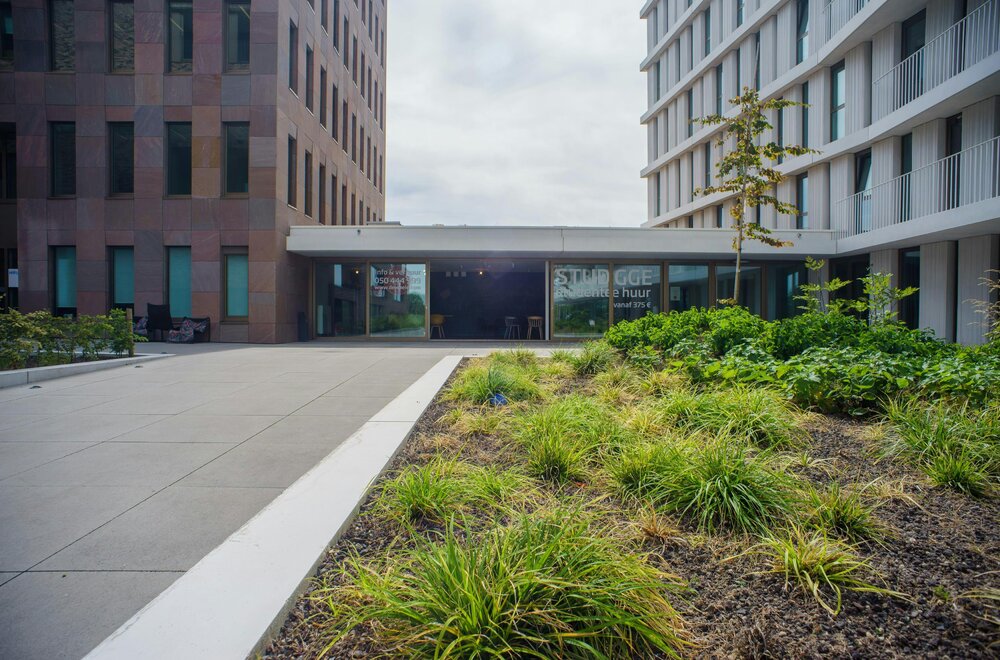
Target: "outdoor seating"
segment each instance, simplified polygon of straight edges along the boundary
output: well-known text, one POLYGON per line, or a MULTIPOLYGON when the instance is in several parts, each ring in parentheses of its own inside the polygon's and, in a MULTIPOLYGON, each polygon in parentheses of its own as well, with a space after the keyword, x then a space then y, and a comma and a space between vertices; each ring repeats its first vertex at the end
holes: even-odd
POLYGON ((165 337, 165 333, 169 333, 174 328, 169 305, 160 305, 149 303, 147 306, 147 317, 146 328, 149 339, 154 340, 162 341, 165 337))

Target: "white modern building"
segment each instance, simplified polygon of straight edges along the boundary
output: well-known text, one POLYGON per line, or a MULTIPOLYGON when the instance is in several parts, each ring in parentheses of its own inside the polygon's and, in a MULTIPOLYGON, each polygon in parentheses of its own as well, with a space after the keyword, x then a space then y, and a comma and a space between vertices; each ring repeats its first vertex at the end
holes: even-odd
POLYGON ((872 270, 894 273, 900 286, 918 285, 920 292, 899 311, 909 325, 934 329, 939 336, 968 343, 982 342, 984 328, 970 301, 987 295, 980 281, 989 269, 1000 268, 1000 0, 646 0, 640 12, 647 25, 648 53, 641 66, 648 79, 649 108, 642 117, 648 136, 648 165, 641 171, 649 185, 648 227, 716 232, 729 226, 729 200, 724 195, 696 196, 694 190, 710 183, 721 152, 716 144, 718 128, 691 123, 692 118, 733 111, 728 101, 744 86, 756 88, 764 98, 780 97, 808 103, 808 108, 790 107, 772 117, 773 141, 809 146, 821 153, 786 160, 778 167, 787 177, 776 194, 800 208, 799 216, 780 216, 764 208, 757 221, 780 232, 826 232, 833 240, 828 258, 830 274, 848 279, 872 270))

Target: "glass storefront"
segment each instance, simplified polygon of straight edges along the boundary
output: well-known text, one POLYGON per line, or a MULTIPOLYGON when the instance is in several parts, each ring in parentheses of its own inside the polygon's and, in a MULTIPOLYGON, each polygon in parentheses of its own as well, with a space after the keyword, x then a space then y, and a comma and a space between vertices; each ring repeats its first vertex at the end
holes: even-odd
MULTIPOLYGON (((760 314, 761 284, 762 274, 760 266, 749 266, 743 265, 740 271, 740 292, 738 304, 748 309, 755 314, 760 314)), ((721 265, 716 268, 716 297, 715 304, 720 300, 732 299, 735 287, 735 266, 721 265)))
POLYGON ((608 329, 609 317, 609 268, 607 264, 556 264, 553 268, 553 309, 554 315, 552 320, 553 336, 557 338, 583 338, 601 336, 608 329))
POLYGON ((774 320, 794 316, 800 313, 799 305, 804 304, 794 298, 802 295, 801 286, 807 282, 807 272, 805 266, 797 263, 769 265, 766 270, 767 291, 766 295, 767 305, 767 320, 774 320))
POLYGON ((392 338, 426 338, 427 288, 427 264, 381 263, 374 263, 369 265, 370 289, 370 333, 371 337, 392 338))
POLYGON ((697 307, 709 307, 709 266, 705 264, 671 264, 668 268, 668 280, 669 292, 668 307, 670 311, 683 311, 697 307))
POLYGON ((365 335, 365 297, 366 293, 364 264, 317 263, 315 278, 315 333, 317 337, 355 337, 365 335))
POLYGON ((614 281, 613 298, 614 322, 639 319, 649 313, 659 313, 661 306, 661 266, 657 264, 625 265, 620 264, 614 266, 614 281))

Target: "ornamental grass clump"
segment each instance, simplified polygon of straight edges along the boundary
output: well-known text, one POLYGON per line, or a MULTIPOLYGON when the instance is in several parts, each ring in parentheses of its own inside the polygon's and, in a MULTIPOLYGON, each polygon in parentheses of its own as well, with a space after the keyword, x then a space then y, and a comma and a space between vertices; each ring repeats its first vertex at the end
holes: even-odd
POLYGON ((604 341, 591 341, 585 343, 578 352, 571 354, 570 361, 577 375, 594 375, 606 370, 618 362, 618 354, 611 345, 604 341))
POLYGON ((378 500, 377 510, 387 517, 405 525, 424 521, 441 523, 460 511, 463 503, 456 475, 458 471, 456 463, 450 461, 436 460, 421 466, 410 466, 385 482, 378 500))
POLYGON ((773 469, 767 456, 749 453, 747 449, 736 443, 721 441, 704 448, 688 456, 685 464, 664 475, 659 488, 659 502, 694 522, 702 530, 710 533, 725 531, 747 534, 765 534, 786 522, 792 514, 795 499, 793 485, 790 478, 773 469))
POLYGON ((879 539, 884 536, 886 530, 875 517, 873 508, 866 504, 857 490, 846 490, 837 483, 832 481, 824 490, 811 490, 807 497, 807 520, 817 529, 854 542, 879 539))
POLYGON ((867 560, 860 558, 853 546, 831 540, 821 531, 808 532, 800 528, 794 528, 786 535, 769 537, 753 551, 768 558, 772 564, 771 572, 783 574, 786 580, 786 588, 794 582, 809 596, 815 599, 823 609, 835 616, 842 610, 843 591, 866 592, 887 596, 904 597, 899 593, 873 584, 870 580, 880 578, 867 560))
POLYGON ((542 391, 532 373, 528 370, 504 364, 479 362, 468 367, 459 373, 447 391, 447 396, 451 399, 479 405, 495 401, 497 396, 501 396, 508 401, 529 401, 541 398, 542 391))
POLYGON ((686 644, 683 623, 669 596, 680 587, 678 579, 649 564, 642 556, 624 551, 580 509, 557 509, 546 514, 521 517, 509 526, 494 528, 478 538, 468 538, 455 525, 448 528, 439 541, 419 540, 416 547, 379 562, 367 563, 356 557, 348 561, 340 574, 319 586, 311 598, 324 611, 330 642, 320 655, 324 656, 357 626, 370 624, 379 652, 390 656, 452 658, 612 658, 664 656, 677 657, 686 644))
POLYGON ((629 447, 619 455, 610 457, 606 465, 606 470, 618 495, 627 501, 656 501, 665 498, 663 491, 666 483, 686 468, 686 460, 681 451, 674 447, 662 443, 650 442, 629 447))
POLYGON ((471 468, 463 477, 460 486, 467 500, 481 507, 501 508, 527 501, 535 492, 535 487, 530 478, 518 469, 501 469, 493 466, 471 468))

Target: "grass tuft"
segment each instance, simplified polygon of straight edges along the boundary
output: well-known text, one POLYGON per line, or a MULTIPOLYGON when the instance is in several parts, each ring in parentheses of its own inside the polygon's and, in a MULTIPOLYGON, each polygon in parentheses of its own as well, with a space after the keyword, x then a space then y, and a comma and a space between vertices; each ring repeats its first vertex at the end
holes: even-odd
POLYGON ((853 542, 868 540, 877 540, 885 535, 885 530, 876 519, 872 508, 864 503, 860 493, 856 490, 850 491, 844 490, 837 482, 832 482, 823 490, 812 490, 807 497, 809 509, 807 518, 812 525, 822 531, 839 536, 853 542))
POLYGON ((456 464, 450 461, 437 460, 421 466, 410 466, 385 482, 378 500, 379 510, 386 516, 403 524, 408 524, 423 521, 442 522, 448 519, 461 509, 462 500, 456 477, 456 464))
POLYGON ((347 562, 342 573, 313 592, 312 599, 328 613, 326 624, 331 633, 331 643, 319 654, 324 657, 336 643, 357 626, 371 624, 387 654, 411 657, 462 658, 518 657, 602 658, 666 656, 677 657, 686 644, 681 620, 668 595, 679 587, 678 579, 652 566, 643 557, 622 551, 606 530, 592 530, 592 521, 578 509, 559 509, 545 515, 518 518, 513 525, 494 529, 481 538, 467 540, 461 532, 450 526, 439 542, 422 541, 402 555, 370 565, 355 557, 347 562))
POLYGON ((448 398, 478 405, 486 404, 495 395, 502 395, 509 401, 529 401, 541 398, 543 392, 529 371, 502 364, 477 363, 469 366, 458 374, 447 393, 448 398))
POLYGON ((600 373, 612 367, 618 360, 618 354, 610 345, 603 341, 591 341, 583 344, 579 352, 571 354, 570 362, 578 375, 592 375, 600 373))

